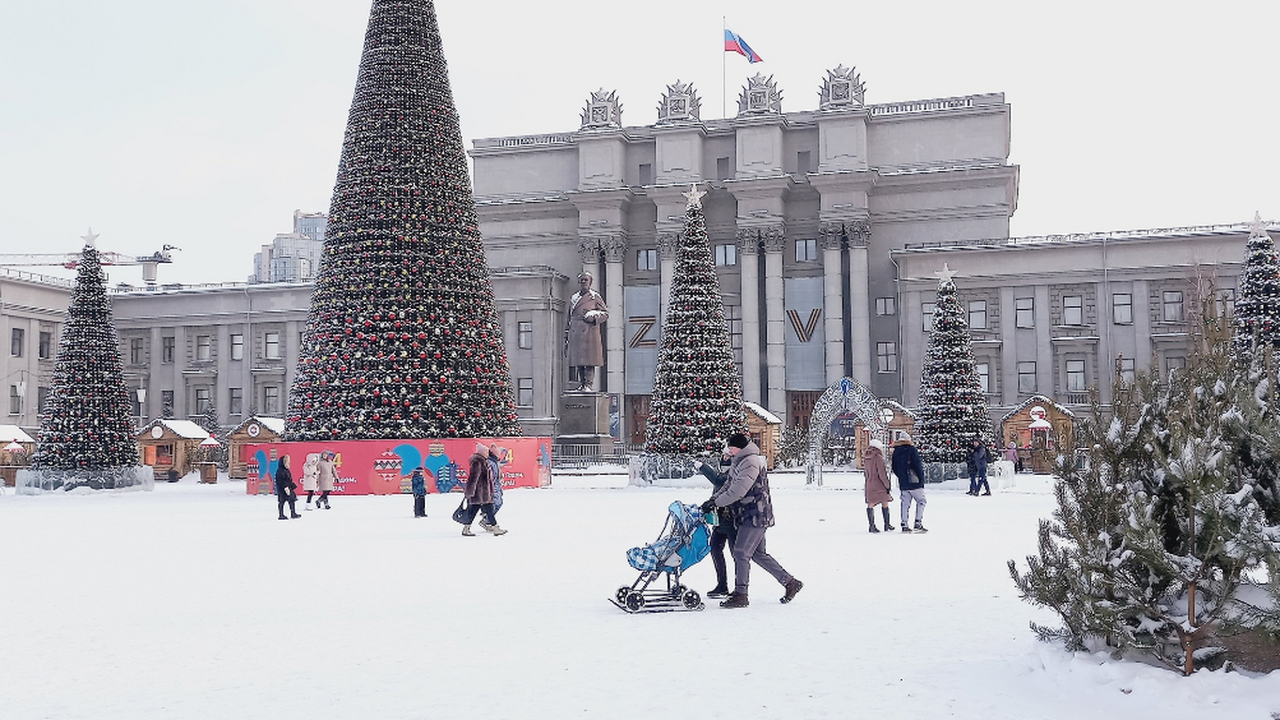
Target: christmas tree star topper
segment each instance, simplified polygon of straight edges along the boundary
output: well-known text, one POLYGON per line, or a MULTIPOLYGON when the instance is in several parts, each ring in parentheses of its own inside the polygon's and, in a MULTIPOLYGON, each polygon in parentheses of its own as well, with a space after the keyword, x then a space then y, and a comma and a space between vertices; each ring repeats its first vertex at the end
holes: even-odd
POLYGON ((96 240, 98 235, 93 233, 90 226, 86 235, 81 237, 85 242, 85 247, 92 247, 96 248, 96 240))
POLYGON ((1255 217, 1252 222, 1248 223, 1251 233, 1255 235, 1262 233, 1265 229, 1266 225, 1260 215, 1260 211, 1255 211, 1255 217))
POLYGON ((954 270, 950 269, 948 264, 944 263, 943 269, 934 273, 934 274, 940 278, 940 283, 944 283, 951 282, 953 277, 958 273, 954 270))
POLYGON ((701 199, 707 192, 697 190, 697 183, 692 184, 689 192, 682 194, 687 199, 689 207, 701 207, 701 199))

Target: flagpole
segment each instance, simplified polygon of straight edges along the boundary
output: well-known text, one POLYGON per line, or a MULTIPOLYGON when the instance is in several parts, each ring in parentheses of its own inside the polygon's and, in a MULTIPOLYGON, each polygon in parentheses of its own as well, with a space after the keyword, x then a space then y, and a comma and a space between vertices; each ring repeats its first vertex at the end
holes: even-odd
MULTIPOLYGON (((722 118, 727 118, 727 61, 726 56, 727 52, 722 47, 721 51, 722 63, 722 118)), ((723 40, 727 27, 727 22, 726 17, 722 15, 722 25, 721 44, 723 47, 723 40)))

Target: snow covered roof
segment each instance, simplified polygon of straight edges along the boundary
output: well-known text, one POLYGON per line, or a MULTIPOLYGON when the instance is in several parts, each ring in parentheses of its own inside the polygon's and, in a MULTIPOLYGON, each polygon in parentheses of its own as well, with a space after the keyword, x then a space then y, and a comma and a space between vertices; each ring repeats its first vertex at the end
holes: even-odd
POLYGON ((769 424, 781 424, 782 420, 778 417, 760 405, 749 401, 744 401, 743 405, 745 409, 751 412, 759 417, 769 424))
POLYGON ((1001 423, 1007 422, 1015 416, 1030 407, 1036 405, 1051 405, 1059 412, 1069 417, 1074 419, 1076 415, 1072 411, 1043 395, 1033 395, 1002 417, 1001 423))
POLYGON ((13 442, 26 443, 33 443, 36 441, 16 425, 0 425, 0 443, 9 443, 13 442))
POLYGON ((157 423, 165 426, 172 432, 186 439, 196 439, 203 440, 209 436, 208 432, 192 421, 163 418, 154 421, 157 423))
POLYGON ((255 415, 248 418, 235 428, 231 430, 229 434, 233 434, 239 432, 244 429, 251 423, 255 422, 263 426, 276 435, 283 435, 285 423, 283 418, 257 416, 255 415))
POLYGON ((897 413, 903 414, 913 419, 917 418, 917 414, 912 410, 893 400, 887 399, 881 401, 881 405, 893 409, 897 413))

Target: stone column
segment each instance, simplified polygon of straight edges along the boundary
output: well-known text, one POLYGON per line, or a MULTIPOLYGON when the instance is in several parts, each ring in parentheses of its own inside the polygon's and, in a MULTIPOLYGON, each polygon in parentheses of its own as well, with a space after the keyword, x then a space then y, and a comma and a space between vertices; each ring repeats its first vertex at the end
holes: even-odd
POLYGON ((1035 358, 1036 366, 1036 392, 1052 398, 1057 393, 1053 383, 1055 356, 1052 343, 1052 330, 1050 306, 1051 298, 1048 285, 1037 285, 1034 289, 1034 295, 1036 338, 1035 358))
POLYGON ((766 333, 766 356, 768 380, 767 397, 767 408, 776 414, 786 416, 786 393, 785 360, 783 256, 786 243, 785 226, 780 224, 765 228, 761 232, 765 253, 766 333))
POLYGON ((843 242, 843 225, 837 222, 821 223, 819 234, 822 250, 824 287, 824 304, 823 308, 825 343, 824 351, 825 365, 825 382, 829 387, 844 377, 844 354, 843 289, 841 261, 843 242))
MULTIPOLYGON (((870 323, 869 272, 868 256, 870 241, 870 224, 864 220, 844 224, 845 234, 849 249, 850 265, 850 341, 852 348, 852 378, 866 387, 872 387, 872 361, 870 323)), ((901 378, 901 363, 898 371, 901 378)))
POLYGON ((625 311, 623 298, 624 276, 624 261, 627 249, 626 237, 620 234, 611 236, 601 242, 601 246, 606 264, 607 287, 604 293, 609 312, 606 327, 605 345, 606 349, 607 381, 603 389, 608 392, 621 394, 624 389, 625 335, 625 311))
MULTIPOLYGON (((151 342, 152 352, 146 381, 144 385, 147 392, 145 401, 142 405, 142 419, 144 423, 156 418, 160 413, 152 408, 160 408, 159 390, 162 384, 160 374, 164 365, 163 360, 163 342, 162 328, 154 326, 151 330, 151 342)), ((175 357, 177 352, 175 347, 175 357)))
MULTIPOLYGON (((1000 371, 998 380, 1000 391, 1001 404, 1010 408, 1018 404, 1017 371, 1018 351, 1016 333, 1016 301, 1014 288, 1006 286, 999 289, 1001 337, 1000 371)), ((998 379, 992 375, 993 380, 998 379)))
POLYGON ((662 233, 656 238, 660 257, 661 281, 660 297, 661 301, 660 310, 660 319, 665 320, 670 290, 674 273, 675 264, 681 240, 680 233, 662 233))
POLYGON ((737 233, 741 287, 741 299, 743 330, 742 342, 743 350, 743 396, 746 401, 765 404, 761 393, 760 354, 759 340, 760 328, 758 261, 759 245, 759 235, 756 229, 739 229, 737 233))

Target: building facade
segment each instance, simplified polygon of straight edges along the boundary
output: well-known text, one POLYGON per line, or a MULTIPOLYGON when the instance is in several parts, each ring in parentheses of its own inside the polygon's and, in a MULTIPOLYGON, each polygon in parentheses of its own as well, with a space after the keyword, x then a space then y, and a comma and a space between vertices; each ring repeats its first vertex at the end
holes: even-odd
POLYGON ((323 213, 307 213, 294 211, 292 232, 277 234, 270 244, 263 245, 261 251, 254 256, 254 272, 249 278, 248 283, 301 282, 310 282, 317 276, 320 265, 327 222, 327 215, 323 213))

